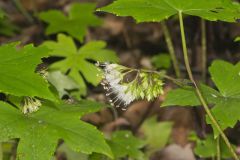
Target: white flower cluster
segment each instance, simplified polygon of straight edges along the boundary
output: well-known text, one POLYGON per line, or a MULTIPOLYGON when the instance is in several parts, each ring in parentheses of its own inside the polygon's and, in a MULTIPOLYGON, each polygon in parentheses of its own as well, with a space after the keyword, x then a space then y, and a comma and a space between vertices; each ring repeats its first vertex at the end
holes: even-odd
POLYGON ((38 111, 40 106, 42 105, 40 100, 36 99, 37 98, 25 97, 23 101, 22 112, 25 114, 32 113, 38 111))
POLYGON ((114 106, 119 107, 123 106, 122 110, 126 110, 126 106, 128 105, 136 99, 137 97, 132 93, 127 84, 122 83, 123 78, 125 74, 122 72, 127 69, 126 68, 122 66, 116 64, 102 63, 104 64, 97 63, 97 66, 99 66, 103 67, 104 75, 103 77, 104 79, 101 84, 102 84, 107 93, 106 95, 110 97, 111 96, 116 96, 110 99, 111 106, 112 105, 116 105, 114 106))
POLYGON ((139 99, 143 99, 146 98, 147 100, 151 100, 155 98, 161 94, 163 94, 163 90, 162 88, 163 84, 160 76, 155 73, 149 73, 142 71, 125 67, 117 64, 103 63, 100 64, 99 62, 95 64, 99 67, 102 67, 103 71, 103 80, 101 84, 102 84, 104 88, 107 92, 106 96, 110 97, 110 101, 111 105, 113 105, 117 107, 122 107, 122 110, 126 110, 126 108, 129 104, 135 100, 139 99), (136 73, 135 78, 129 82, 126 78, 128 74, 134 73, 135 72, 136 73))

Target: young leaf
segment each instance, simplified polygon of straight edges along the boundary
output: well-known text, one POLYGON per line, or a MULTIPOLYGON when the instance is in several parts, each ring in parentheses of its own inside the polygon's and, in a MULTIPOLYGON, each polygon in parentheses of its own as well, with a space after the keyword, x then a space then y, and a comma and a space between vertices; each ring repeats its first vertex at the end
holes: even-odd
POLYGON ((171 122, 164 122, 158 123, 156 117, 153 117, 144 122, 143 126, 142 126, 146 139, 148 154, 150 155, 155 152, 160 150, 168 143, 169 139, 172 129, 173 123, 171 122))
POLYGON ((47 46, 50 49, 52 49, 51 55, 54 56, 64 57, 65 59, 61 61, 55 63, 50 66, 51 69, 55 69, 60 70, 64 73, 66 73, 70 68, 69 76, 75 80, 78 83, 81 93, 84 94, 86 93, 86 86, 82 76, 79 74, 79 70, 81 73, 87 81, 96 86, 101 81, 101 77, 96 76, 101 73, 96 66, 88 61, 87 60, 91 60, 103 62, 110 61, 114 62, 118 61, 118 59, 116 55, 113 51, 106 49, 105 50, 106 44, 104 41, 93 41, 86 44, 81 48, 77 49, 72 38, 62 34, 58 34, 58 42, 50 41, 46 41, 43 45, 47 46))
POLYGON ((75 80, 73 80, 69 77, 63 74, 59 71, 55 71, 48 73, 48 74, 47 78, 50 83, 53 84, 53 85, 57 90, 59 94, 60 99, 61 98, 65 95, 69 95, 68 91, 71 90, 78 89, 78 84, 73 81, 75 80))
POLYGON ((5 93, 10 94, 17 96, 28 96, 32 97, 36 96, 47 99, 51 100, 55 100, 55 98, 48 88, 48 83, 39 75, 35 71, 37 65, 41 63, 41 58, 47 56, 49 51, 46 47, 33 47, 32 45, 28 45, 23 48, 19 49, 16 48, 17 43, 11 43, 4 45, 0 46, 0 69, 1 67, 0 74, 0 91, 5 93))
POLYGON ((66 32, 75 38, 82 42, 85 35, 89 26, 94 26, 92 27, 98 26, 101 24, 101 20, 96 17, 93 13, 95 9, 95 4, 93 3, 85 3, 81 4, 77 3, 73 3, 70 7, 69 11, 68 16, 66 16, 61 12, 57 10, 52 10, 40 13, 39 15, 40 19, 41 19, 49 24, 49 25, 46 30, 46 35, 53 34, 60 32, 66 32))
POLYGON ((143 154, 139 149, 141 149, 145 144, 143 141, 133 136, 131 132, 127 131, 118 131, 113 133, 111 140, 109 140, 107 141, 112 150, 115 159, 122 158, 126 156, 127 156, 133 159, 139 160, 143 159, 144 155, 143 154))
POLYGON ((106 143, 102 134, 96 128, 91 125, 79 120, 80 117, 87 113, 93 112, 99 110, 102 105, 95 102, 87 101, 82 101, 81 103, 74 105, 55 105, 51 103, 44 103, 40 110, 34 114, 26 115, 23 114, 18 110, 6 103, 0 101, 0 131, 0 141, 5 141, 14 138, 20 138, 17 151, 17 159, 22 160, 48 160, 52 157, 57 146, 58 139, 63 139, 68 147, 75 151, 90 154, 93 152, 101 153, 106 155, 110 157, 112 156, 111 150, 106 143))
POLYGON ((132 1, 126 0, 116 0, 111 4, 105 7, 99 9, 98 11, 104 11, 109 12, 115 14, 119 16, 131 16, 135 18, 139 22, 159 22, 170 17, 179 13, 180 12, 187 15, 197 16, 207 20, 215 21, 218 20, 230 22, 233 22, 240 17, 238 10, 238 6, 234 5, 232 1, 227 2, 220 0, 201 0, 197 2, 197 4, 195 0, 130 0, 132 1))
MULTIPOLYGON (((215 137, 212 135, 207 135, 205 139, 204 140, 198 139, 197 139, 196 143, 196 147, 194 149, 195 154, 202 158, 209 158, 216 157, 217 155, 217 140, 213 138, 215 137)), ((220 140, 220 143, 221 157, 225 159, 230 158, 232 157, 230 152, 229 151, 228 147, 226 145, 223 140, 220 140)))

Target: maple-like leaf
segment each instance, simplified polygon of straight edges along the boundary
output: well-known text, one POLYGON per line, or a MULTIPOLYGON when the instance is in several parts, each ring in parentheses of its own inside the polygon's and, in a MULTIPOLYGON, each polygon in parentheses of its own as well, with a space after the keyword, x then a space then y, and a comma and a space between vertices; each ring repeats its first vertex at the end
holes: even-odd
POLYGON ((80 117, 88 113, 94 112, 99 110, 103 105, 90 101, 81 101, 79 104, 71 105, 64 104, 58 105, 48 102, 44 102, 39 111, 35 113, 26 115, 21 113, 21 111, 4 102, 0 102, 0 141, 2 142, 11 139, 16 138, 20 139, 17 150, 17 158, 20 160, 51 160, 57 145, 59 139, 63 139, 66 144, 70 148, 75 151, 80 152, 87 154, 91 154, 92 152, 101 153, 111 157, 113 156, 109 147, 105 141, 102 133, 98 131, 95 127, 80 120, 80 117))
POLYGON ((38 74, 35 72, 37 65, 41 63, 41 58, 48 56, 49 49, 45 47, 35 47, 32 45, 28 45, 22 48, 18 49, 16 47, 17 43, 11 43, 0 46, 0 69, 1 67, 0 74, 0 91, 7 94, 11 94, 17 96, 28 96, 33 97, 35 96, 51 100, 55 100, 55 98, 49 89, 48 83, 38 74))
POLYGON ((101 20, 94 15, 94 11, 96 6, 94 3, 81 3, 83 4, 77 3, 72 3, 69 10, 68 16, 65 16, 61 11, 55 10, 51 10, 43 12, 39 14, 40 19, 41 19, 49 24, 46 30, 46 34, 55 34, 59 32, 66 32, 75 38, 82 42, 84 37, 87 32, 87 28, 91 26, 93 27, 98 26, 101 24, 101 20))
POLYGON ((83 77, 89 82, 94 85, 98 85, 102 78, 96 75, 100 75, 101 73, 96 66, 87 60, 91 60, 103 62, 110 61, 114 62, 118 61, 118 59, 116 55, 113 51, 106 49, 105 50, 106 44, 104 41, 95 41, 89 42, 83 46, 79 49, 76 47, 74 42, 72 38, 68 36, 59 33, 58 38, 58 42, 52 41, 47 41, 42 44, 46 46, 53 51, 49 54, 53 56, 64 57, 65 59, 58 62, 54 63, 50 66, 50 68, 56 70, 60 70, 64 73, 66 73, 70 68, 70 71, 68 75, 72 78, 78 83, 79 87, 81 93, 84 94, 86 93, 86 85, 84 81, 83 77), (82 75, 79 74, 81 73, 82 75))
POLYGON ((234 3, 230 0, 198 0, 196 3, 196 0, 116 0, 111 4, 105 7, 98 9, 98 11, 104 11, 112 13, 118 16, 131 16, 139 22, 159 22, 164 20, 181 12, 182 13, 188 15, 197 16, 207 20, 215 21, 218 20, 230 22, 233 22, 240 18, 239 8, 238 4, 234 3))

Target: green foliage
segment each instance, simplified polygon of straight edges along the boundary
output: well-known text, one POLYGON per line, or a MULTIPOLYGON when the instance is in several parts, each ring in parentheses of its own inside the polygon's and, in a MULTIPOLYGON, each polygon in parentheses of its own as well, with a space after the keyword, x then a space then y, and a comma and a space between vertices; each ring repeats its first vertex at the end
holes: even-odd
POLYGON ((55 71, 48 73, 48 74, 47 78, 50 83, 54 85, 53 86, 57 89, 60 99, 61 98, 65 95, 69 95, 69 92, 74 91, 72 90, 78 89, 78 84, 73 80, 69 77, 63 74, 59 71, 55 71))
MULTIPOLYGON (((201 85, 201 92, 203 93, 204 97, 209 104, 213 104, 215 105, 211 110, 223 130, 229 127, 233 127, 240 118, 240 83, 239 85, 240 79, 240 63, 233 65, 227 62, 219 60, 214 61, 209 69, 212 79, 219 91, 219 92, 209 87, 201 85)), ((169 92, 163 106, 179 105, 180 106, 194 106, 201 105, 197 98, 193 90, 176 89, 169 92)), ((213 124, 212 125, 214 129, 215 137, 219 134, 213 124)), ((212 124, 208 118, 207 117, 208 123, 212 124)))
POLYGON ((85 114, 97 111, 101 108, 102 105, 95 102, 87 101, 82 101, 78 104, 74 105, 65 105, 67 104, 56 105, 49 102, 44 103, 39 111, 33 114, 25 115, 18 110, 6 103, 0 101, 0 130, 1 128, 0 137, 0 141, 5 141, 14 138, 21 138, 18 145, 17 156, 19 160, 49 160, 53 155, 59 139, 64 139, 65 143, 73 150, 79 152, 90 154, 93 152, 101 153, 111 157, 112 155, 111 151, 105 141, 103 136, 96 128, 91 125, 79 120, 80 117, 85 114))
MULTIPOLYGON (((209 158, 216 157, 217 155, 217 140, 216 138, 215 140, 213 135, 207 135, 205 139, 203 140, 202 140, 195 136, 193 140, 196 141, 196 145, 194 149, 195 154, 202 158, 209 158)), ((222 139, 221 141, 220 139, 220 149, 221 157, 225 159, 227 158, 231 158, 231 154, 228 149, 228 148, 222 139)))
POLYGON ((218 20, 230 22, 236 21, 240 16, 238 8, 238 5, 234 5, 232 1, 212 0, 211 1, 207 0, 199 0, 197 4, 195 0, 150 0, 152 1, 146 0, 116 0, 111 4, 98 10, 99 11, 104 11, 108 12, 113 13, 119 16, 131 16, 135 18, 139 22, 159 22, 181 12, 182 13, 188 15, 197 16, 207 20, 215 21, 218 20))
POLYGON ((120 158, 126 157, 127 156, 133 159, 139 160, 144 159, 144 154, 139 150, 144 147, 145 143, 141 140, 133 136, 131 132, 127 131, 117 131, 115 132, 114 132, 110 140, 107 141, 112 150, 113 154, 115 159, 120 158))
POLYGON ((0 34, 3 35, 7 36, 11 36, 15 35, 15 32, 19 30, 19 28, 11 23, 10 22, 5 15, 4 10, 3 12, 0 8, 0 34))
POLYGON ((16 48, 17 43, 9 43, 11 44, 2 45, 0 48, 0 91, 5 93, 10 94, 17 96, 29 96, 33 97, 35 96, 51 100, 55 100, 55 98, 48 88, 48 83, 39 75, 35 71, 36 66, 41 63, 41 58, 47 56, 49 51, 46 47, 33 47, 33 45, 28 45, 23 48, 19 49, 16 48))
MULTIPOLYGON (((180 88, 169 91, 169 92, 166 97, 166 98, 162 104, 161 106, 163 107, 172 106, 197 106, 201 105, 201 104, 197 96, 196 96, 194 88, 190 87, 192 88, 187 87, 189 88, 180 88)), ((202 93, 208 102, 210 104, 214 104, 219 100, 220 94, 219 92, 203 84, 201 84, 200 87, 200 89, 202 93)))
POLYGON ((160 122, 162 123, 157 122, 157 121, 156 117, 153 117, 144 122, 144 123, 142 127, 146 138, 147 150, 148 154, 150 155, 156 151, 158 151, 162 149, 168 143, 172 129, 173 123, 171 122, 160 122))
POLYGON ((151 60, 153 65, 158 69, 166 69, 170 68, 171 64, 171 59, 169 55, 170 54, 160 54, 158 55, 157 55, 153 57, 152 58, 151 60))
POLYGON ((62 34, 58 34, 58 42, 52 41, 46 41, 43 45, 48 47, 48 48, 52 50, 49 54, 53 56, 64 57, 65 59, 55 63, 50 66, 50 69, 56 70, 60 70, 62 73, 66 73, 70 68, 70 71, 68 75, 78 83, 80 92, 82 94, 86 94, 86 85, 83 78, 79 73, 79 70, 81 73, 87 81, 94 85, 98 85, 102 78, 96 75, 100 75, 101 73, 96 66, 88 61, 89 60, 100 61, 100 62, 111 61, 115 62, 119 60, 118 59, 116 55, 113 51, 106 49, 105 50, 106 44, 104 41, 93 41, 86 44, 79 49, 76 46, 72 38, 62 34))
POLYGON ((46 35, 53 34, 60 32, 66 32, 75 38, 82 42, 85 35, 89 26, 98 26, 101 24, 101 20, 96 17, 93 13, 95 9, 95 4, 93 3, 84 3, 80 4, 78 3, 75 3, 71 4, 68 16, 66 16, 61 12, 57 10, 50 10, 39 14, 40 19, 41 19, 49 24, 49 25, 46 30, 46 35))
MULTIPOLYGON (((224 129, 228 127, 234 127, 234 126, 239 119, 240 121, 240 83, 239 85, 240 79, 240 63, 233 65, 227 62, 218 60, 220 61, 214 61, 212 65, 209 70, 211 74, 213 80, 218 89, 221 94, 221 100, 218 101, 212 111, 214 115, 217 119, 222 129, 224 129)), ((215 135, 218 134, 214 126, 215 135)), ((209 119, 208 122, 210 123, 209 119)))

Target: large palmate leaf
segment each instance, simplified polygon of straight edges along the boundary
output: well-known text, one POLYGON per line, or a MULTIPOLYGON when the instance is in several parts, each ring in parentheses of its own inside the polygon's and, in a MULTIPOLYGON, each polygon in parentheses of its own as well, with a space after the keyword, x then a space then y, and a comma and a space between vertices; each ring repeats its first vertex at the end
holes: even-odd
POLYGON ((101 108, 101 104, 95 102, 87 101, 83 101, 78 104, 74 105, 55 105, 51 103, 44 103, 39 111, 33 114, 27 115, 22 114, 20 111, 7 104, 3 102, 0 102, 0 141, 5 141, 14 138, 20 138, 17 151, 17 156, 19 160, 50 160, 53 155, 58 143, 58 139, 63 139, 68 147, 69 147, 75 151, 90 154, 93 152, 101 153, 111 157, 112 156, 111 151, 104 139, 103 135, 93 126, 84 122, 79 119, 84 114, 92 112, 97 111, 101 108))
POLYGON ((46 30, 46 34, 54 34, 60 32, 66 32, 75 38, 82 42, 85 35, 89 26, 98 26, 101 24, 101 20, 99 19, 94 15, 95 5, 94 3, 83 3, 81 4, 77 3, 73 3, 70 7, 70 9, 67 17, 61 12, 57 10, 51 10, 44 12, 40 13, 39 17, 44 21, 48 23, 49 25, 46 30))
POLYGON ((41 58, 47 56, 49 51, 46 47, 33 47, 32 45, 28 45, 23 48, 19 49, 16 48, 17 43, 10 43, 12 44, 7 44, 0 47, 0 91, 5 93, 10 94, 17 96, 36 96, 47 99, 52 100, 56 100, 52 94, 49 89, 46 81, 39 75, 35 71, 37 65, 41 63, 41 58))
POLYGON ((196 0, 116 0, 111 4, 98 10, 100 11, 104 11, 108 12, 113 13, 119 16, 131 16, 135 18, 139 22, 158 22, 168 18, 179 13, 180 12, 187 15, 197 16, 205 19, 213 21, 220 20, 224 21, 233 22, 240 17, 238 7, 239 9, 238 5, 234 5, 232 1, 230 0, 200 0, 196 2, 196 0))
POLYGON ((65 59, 61 61, 55 63, 50 66, 50 68, 60 70, 64 73, 66 73, 70 68, 69 76, 75 80, 79 85, 79 90, 80 88, 81 93, 85 94, 86 92, 86 86, 83 77, 79 74, 79 70, 84 77, 87 81, 94 85, 98 85, 101 80, 101 77, 97 76, 97 75, 101 73, 96 66, 87 60, 91 60, 103 62, 110 61, 114 62, 118 61, 118 59, 116 55, 113 51, 106 49, 105 50, 106 44, 104 41, 93 41, 86 44, 81 48, 79 49, 76 47, 72 38, 62 34, 58 34, 58 42, 50 41, 46 41, 43 45, 47 46, 50 49, 52 49, 51 55, 55 56, 64 57, 65 59))
MULTIPOLYGON (((204 89, 201 85, 200 89, 208 103, 208 104, 212 104, 215 106, 211 110, 214 116, 219 123, 222 129, 226 129, 228 127, 233 127, 240 118, 240 83, 239 85, 240 79, 240 63, 236 64, 235 66, 227 62, 219 60, 214 61, 209 69, 212 79, 219 91, 219 92, 209 87, 205 86, 204 89)), ((163 106, 170 106, 174 105, 185 106, 197 106, 201 104, 198 99, 194 91, 194 90, 177 89, 169 92, 167 96, 166 100, 163 104, 163 106)), ((214 128, 214 124, 213 126, 215 132, 215 136, 218 135, 218 131, 214 128)), ((210 120, 207 121, 211 124, 210 120)))

